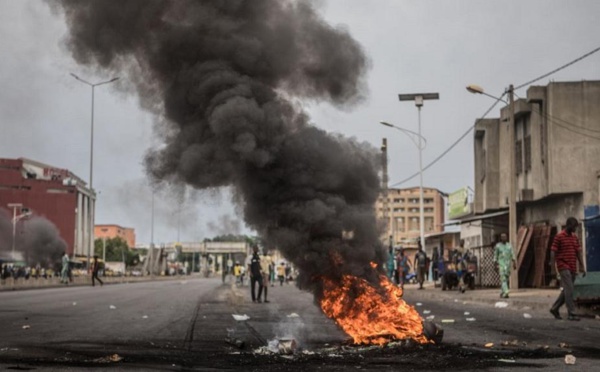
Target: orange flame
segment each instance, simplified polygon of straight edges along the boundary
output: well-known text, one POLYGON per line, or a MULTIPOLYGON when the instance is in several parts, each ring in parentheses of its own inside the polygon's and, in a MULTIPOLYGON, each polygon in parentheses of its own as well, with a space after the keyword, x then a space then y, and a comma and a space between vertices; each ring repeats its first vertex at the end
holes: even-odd
POLYGON ((322 309, 327 316, 335 320, 338 325, 352 338, 355 344, 376 344, 381 345, 394 340, 411 339, 420 343, 425 343, 429 342, 423 334, 422 319, 416 310, 402 299, 402 290, 396 286, 384 275, 380 275, 380 288, 375 287, 364 279, 350 275, 344 275, 339 283, 333 281, 329 279, 324 279, 324 296, 320 304, 322 309))

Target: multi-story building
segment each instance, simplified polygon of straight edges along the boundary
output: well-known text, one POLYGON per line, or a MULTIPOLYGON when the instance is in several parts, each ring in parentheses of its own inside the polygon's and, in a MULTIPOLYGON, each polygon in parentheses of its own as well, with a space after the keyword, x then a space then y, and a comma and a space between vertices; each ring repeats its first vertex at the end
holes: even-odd
POLYGON ((109 239, 119 237, 126 241, 128 246, 132 248, 136 246, 136 242, 135 229, 131 228, 124 227, 114 224, 104 224, 102 225, 96 225, 94 229, 94 234, 96 239, 108 238, 109 239))
POLYGON ((474 144, 475 158, 475 189, 474 210, 475 214, 486 214, 492 218, 503 220, 488 229, 488 233, 481 231, 483 244, 494 239, 492 235, 508 231, 506 214, 508 209, 511 176, 516 177, 517 193, 517 225, 530 227, 529 239, 526 234, 524 242, 532 241, 536 270, 540 271, 544 265, 548 243, 553 235, 564 226, 566 219, 571 216, 584 220, 586 253, 589 271, 600 271, 600 218, 599 198, 600 182, 600 81, 583 81, 579 82, 553 82, 545 86, 530 86, 525 97, 519 98, 514 103, 515 125, 515 143, 509 143, 508 121, 510 106, 503 107, 499 119, 478 120, 475 126, 474 144), (515 155, 515 174, 510 174, 509 154, 512 150, 515 155))
MULTIPOLYGON (((376 203, 376 212, 377 218, 385 224, 382 236, 387 245, 391 236, 394 246, 400 245, 406 248, 416 248, 418 240, 420 236, 420 187, 400 189, 391 188, 387 190, 387 203, 381 194, 376 203)), ((424 212, 424 231, 426 235, 444 231, 444 193, 434 188, 423 188, 424 212)))
POLYGON ((11 216, 13 212, 8 205, 20 205, 22 209, 26 209, 35 216, 43 216, 56 226, 62 239, 66 242, 68 254, 86 255, 92 244, 92 218, 95 205, 95 193, 87 187, 86 183, 69 171, 39 162, 23 158, 17 159, 0 159, 0 208, 8 210, 11 216))

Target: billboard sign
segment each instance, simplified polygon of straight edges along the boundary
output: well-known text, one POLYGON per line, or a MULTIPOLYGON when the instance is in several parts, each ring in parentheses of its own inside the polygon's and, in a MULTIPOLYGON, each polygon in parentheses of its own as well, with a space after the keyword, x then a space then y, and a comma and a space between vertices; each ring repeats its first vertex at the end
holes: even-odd
POLYGON ((450 194, 449 193, 448 202, 449 206, 448 211, 448 217, 450 220, 467 215, 472 212, 470 206, 468 199, 468 188, 464 187, 450 194))

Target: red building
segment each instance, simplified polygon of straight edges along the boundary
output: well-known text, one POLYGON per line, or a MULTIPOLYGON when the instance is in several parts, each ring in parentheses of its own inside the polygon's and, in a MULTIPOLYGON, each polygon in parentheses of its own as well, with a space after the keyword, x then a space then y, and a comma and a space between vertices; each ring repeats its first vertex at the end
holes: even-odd
POLYGON ((61 237, 67 244, 67 250, 69 254, 87 255, 93 240, 93 216, 95 204, 95 194, 86 187, 86 183, 70 171, 24 158, 14 159, 0 159, 0 209, 7 209, 12 217, 13 211, 9 204, 21 204, 20 208, 26 208, 34 215, 45 217, 57 227, 61 237))

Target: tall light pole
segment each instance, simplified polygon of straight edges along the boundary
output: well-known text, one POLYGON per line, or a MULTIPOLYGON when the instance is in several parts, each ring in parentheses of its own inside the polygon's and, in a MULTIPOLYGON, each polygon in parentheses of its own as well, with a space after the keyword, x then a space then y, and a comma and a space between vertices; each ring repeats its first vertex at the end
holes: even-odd
POLYGON ((14 262, 15 258, 15 253, 16 229, 17 215, 16 213, 17 209, 22 208, 23 205, 20 203, 10 203, 9 205, 8 203, 8 208, 12 208, 13 209, 12 228, 12 259, 14 262))
POLYGON ((425 249, 424 226, 424 211, 423 188, 423 176, 422 155, 423 145, 422 147, 421 122, 421 110, 424 100, 439 100, 439 93, 417 93, 415 94, 399 94, 399 101, 413 101, 418 110, 418 131, 419 147, 420 191, 420 244, 423 249, 425 249))
POLYGON ((91 195, 93 188, 93 158, 94 136, 94 99, 95 87, 111 83, 119 79, 119 77, 115 77, 111 79, 97 83, 91 83, 79 77, 75 73, 70 73, 70 75, 79 81, 91 87, 92 88, 91 103, 91 126, 90 149, 90 164, 89 187, 90 191, 89 214, 89 222, 90 240, 88 243, 87 259, 88 267, 89 269, 90 255, 94 242, 94 220, 95 207, 92 206, 91 195))
MULTIPOLYGON (((516 255, 517 243, 517 219, 516 196, 516 183, 517 179, 516 175, 515 152, 515 125, 514 102, 514 88, 511 83, 505 92, 509 95, 509 101, 507 102, 500 97, 496 97, 485 92, 480 86, 474 85, 469 85, 465 88, 470 92, 476 94, 481 94, 502 102, 507 103, 509 107, 509 126, 508 130, 509 134, 509 173, 510 171, 509 182, 509 241, 513 246, 513 254, 516 255)), ((518 266, 516 270, 511 270, 510 285, 511 289, 518 289, 518 276, 518 266)))

